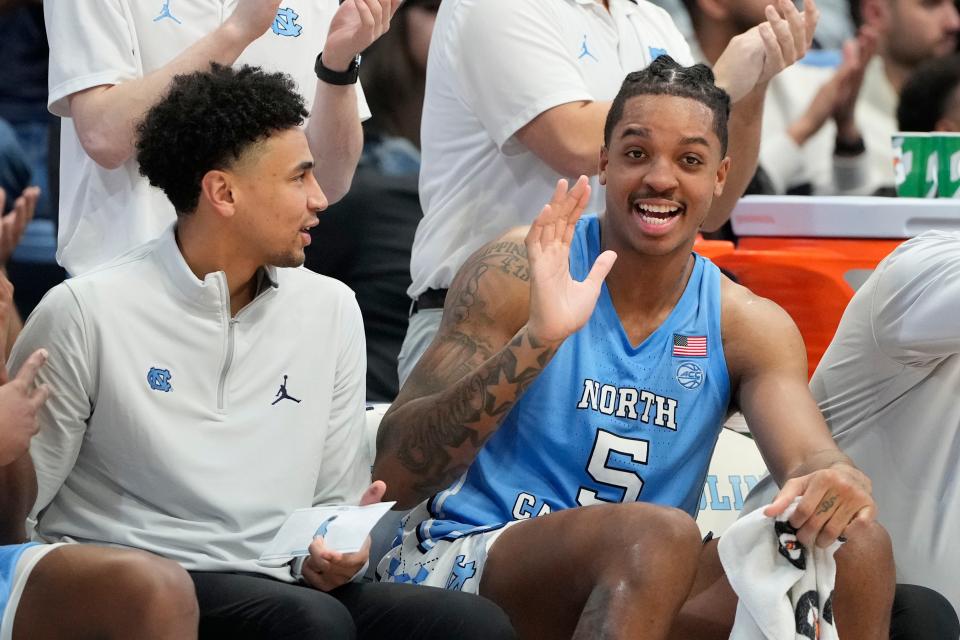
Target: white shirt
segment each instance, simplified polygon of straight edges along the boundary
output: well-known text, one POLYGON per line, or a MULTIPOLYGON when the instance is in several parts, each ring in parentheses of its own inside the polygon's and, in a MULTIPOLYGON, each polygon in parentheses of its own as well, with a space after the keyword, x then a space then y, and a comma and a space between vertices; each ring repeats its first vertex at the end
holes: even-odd
POLYGON ((860 93, 855 110, 856 121, 861 130, 868 156, 868 193, 873 193, 880 187, 894 187, 895 183, 893 164, 892 136, 898 129, 896 114, 899 97, 888 79, 882 58, 877 54, 867 65, 860 93))
MULTIPOLYGON (((457 270, 472 252, 514 226, 529 224, 548 201, 559 175, 515 139, 516 132, 542 112, 568 102, 613 100, 628 72, 643 68, 664 51, 686 66, 692 63, 689 47, 665 11, 643 0, 611 0, 609 12, 596 0, 446 0, 440 7, 430 47, 421 136, 422 152, 420 192, 424 217, 417 230, 412 251, 411 272, 413 283, 407 292, 414 298, 428 288, 447 288, 457 270)), ((593 210, 603 210, 603 192, 594 178, 593 210)), ((602 140, 597 140, 598 159, 602 140)))
POLYGON ((822 86, 831 80, 841 59, 840 53, 835 51, 813 50, 801 60, 785 69, 771 80, 765 99, 760 150, 760 165, 772 181, 776 193, 785 194, 789 188, 808 183, 815 195, 869 195, 873 190, 868 183, 869 153, 847 157, 835 155, 836 123, 831 117, 802 146, 798 146, 787 131, 788 127, 804 114, 822 86))
POLYGON ((50 356, 38 379, 56 390, 40 413, 40 431, 30 445, 40 490, 30 518, 37 521, 34 538, 47 542, 67 539, 140 548, 172 559, 192 570, 259 572, 289 581, 289 570, 261 568, 255 561, 292 510, 322 503, 356 502, 369 482, 370 465, 365 436, 365 348, 361 316, 352 292, 344 284, 304 269, 267 269, 258 296, 232 319, 225 276, 219 271, 199 281, 182 258, 171 230, 107 266, 54 287, 35 310, 16 343, 10 362, 15 371, 35 348, 46 347, 50 356))
MULTIPOLYGON (((176 219, 174 209, 161 191, 149 185, 133 157, 114 171, 96 164, 81 147, 70 113, 67 96, 98 85, 113 85, 142 77, 162 67, 202 37, 218 28, 233 12, 238 0, 45 0, 44 10, 50 48, 49 107, 52 113, 62 117, 60 173, 60 218, 57 259, 71 274, 80 274, 156 237, 176 219)), ((290 73, 310 110, 317 82, 313 69, 316 56, 322 49, 330 22, 339 5, 335 0, 286 0, 272 28, 246 48, 237 62, 290 73)), ((361 119, 370 117, 358 84, 358 102, 361 119)))
MULTIPOLYGON (((892 536, 898 581, 931 587, 944 595, 960 611, 960 550, 955 537, 960 528, 960 326, 960 233, 931 231, 909 240, 887 257, 854 296, 844 314, 837 332, 811 380, 811 389, 839 446, 872 480, 879 521, 892 536)), ((744 513, 768 503, 777 489, 771 479, 765 476, 748 498, 744 513)))

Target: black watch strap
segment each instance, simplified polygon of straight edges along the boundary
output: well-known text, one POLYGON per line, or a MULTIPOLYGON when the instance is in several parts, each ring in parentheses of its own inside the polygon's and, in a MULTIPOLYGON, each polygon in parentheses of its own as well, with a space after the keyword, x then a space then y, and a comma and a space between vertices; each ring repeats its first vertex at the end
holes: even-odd
POLYGON ((315 68, 315 72, 319 80, 329 84, 341 86, 354 84, 358 81, 359 73, 360 56, 358 55, 352 60, 350 65, 347 70, 341 72, 332 70, 323 65, 322 52, 316 57, 315 68))
POLYGON ((839 136, 836 136, 835 142, 834 153, 839 156, 848 157, 858 156, 866 151, 865 144, 862 136, 851 142, 843 139, 839 136))

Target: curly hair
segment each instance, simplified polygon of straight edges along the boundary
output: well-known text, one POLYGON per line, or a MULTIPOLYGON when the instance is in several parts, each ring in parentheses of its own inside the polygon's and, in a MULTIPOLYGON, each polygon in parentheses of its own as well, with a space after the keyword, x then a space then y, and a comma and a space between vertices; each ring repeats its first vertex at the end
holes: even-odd
POLYGON ((728 144, 728 124, 730 109, 730 98, 726 92, 715 85, 715 78, 711 69, 703 63, 687 67, 682 66, 668 55, 661 55, 643 70, 628 74, 612 103, 606 119, 604 130, 604 144, 609 146, 612 131, 622 118, 625 104, 629 99, 643 95, 666 95, 693 99, 707 106, 714 113, 713 128, 721 144, 721 155, 725 157, 728 144))
POLYGON ((229 168, 247 148, 277 132, 300 126, 308 115, 303 98, 296 92, 294 81, 284 73, 267 73, 257 67, 245 66, 237 69, 213 63, 210 70, 176 76, 164 97, 149 110, 137 127, 136 150, 140 173, 165 193, 179 216, 192 212, 198 207, 202 178, 209 170, 229 168))
POLYGON ((918 67, 911 75, 902 88, 897 112, 898 126, 901 131, 929 132, 934 130, 938 122, 949 110, 952 98, 960 100, 960 96, 957 92, 960 87, 960 53, 931 60, 918 67))

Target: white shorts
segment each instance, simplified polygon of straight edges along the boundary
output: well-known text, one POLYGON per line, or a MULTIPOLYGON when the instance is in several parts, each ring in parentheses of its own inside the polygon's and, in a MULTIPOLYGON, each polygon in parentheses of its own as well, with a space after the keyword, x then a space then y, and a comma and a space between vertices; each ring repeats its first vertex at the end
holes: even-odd
POLYGON ((417 534, 417 527, 424 521, 431 518, 426 506, 428 502, 423 502, 406 515, 401 523, 402 529, 401 543, 390 550, 381 560, 377 569, 377 578, 384 582, 407 583, 437 587, 477 594, 488 552, 500 535, 509 527, 523 521, 512 521, 494 529, 488 529, 478 533, 465 535, 456 539, 431 541, 428 551, 424 552, 417 534))
POLYGON ((15 547, 23 547, 12 571, 12 575, 5 576, 4 582, 9 585, 9 591, 5 592, 6 599, 0 624, 0 640, 11 640, 12 636, 15 614, 24 589, 32 571, 42 558, 55 548, 62 546, 67 543, 43 544, 28 544, 21 545, 12 545, 4 550, 15 552, 15 547))

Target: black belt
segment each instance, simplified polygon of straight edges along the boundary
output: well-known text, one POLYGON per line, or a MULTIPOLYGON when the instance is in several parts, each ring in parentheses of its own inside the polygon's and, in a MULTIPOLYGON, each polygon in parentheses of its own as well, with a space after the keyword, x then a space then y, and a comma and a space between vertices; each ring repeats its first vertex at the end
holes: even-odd
POLYGON ((419 295, 412 303, 410 311, 411 316, 420 310, 439 309, 443 308, 448 289, 428 289, 419 295))

